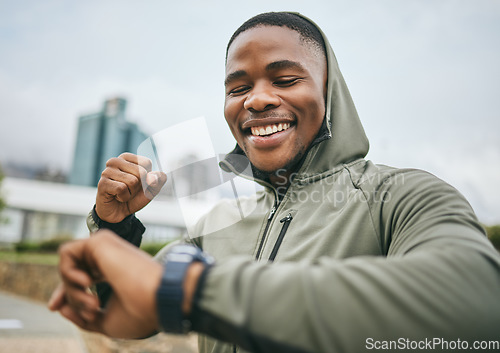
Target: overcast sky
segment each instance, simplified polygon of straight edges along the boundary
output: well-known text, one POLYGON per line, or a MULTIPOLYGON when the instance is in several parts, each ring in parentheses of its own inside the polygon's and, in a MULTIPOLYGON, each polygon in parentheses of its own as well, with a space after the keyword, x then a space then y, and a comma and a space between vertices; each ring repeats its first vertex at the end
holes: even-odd
POLYGON ((130 118, 152 134, 176 123, 205 115, 217 154, 233 148, 234 141, 223 119, 223 87, 225 46, 233 31, 245 20, 258 13, 273 10, 290 10, 300 12, 315 20, 329 37, 371 143, 369 158, 377 163, 425 169, 454 185, 469 199, 482 221, 488 224, 500 222, 500 0, 431 0, 257 1, 156 1, 0 1, 0 163, 10 160, 46 164, 69 171, 74 147, 78 115, 100 110, 104 99, 118 95, 128 98, 130 118))

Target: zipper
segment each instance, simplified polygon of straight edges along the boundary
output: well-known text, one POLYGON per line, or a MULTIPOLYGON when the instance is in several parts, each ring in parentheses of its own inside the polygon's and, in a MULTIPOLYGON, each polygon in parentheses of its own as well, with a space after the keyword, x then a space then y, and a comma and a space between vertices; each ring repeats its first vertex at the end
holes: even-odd
MULTIPOLYGON (((269 261, 273 261, 278 251, 290 223, 293 218, 290 212, 286 217, 280 220, 283 225, 276 242, 273 248, 269 261)), ((259 259, 268 230, 268 229, 277 209, 275 204, 270 211, 267 219, 267 223, 256 255, 256 259, 259 259)), ((237 345, 233 344, 233 353, 237 353, 237 345)))
POLYGON ((269 259, 270 262, 274 261, 275 258, 280 247, 286 232, 289 226, 291 221, 293 218, 291 213, 288 213, 288 215, 279 221, 284 224, 283 225, 280 232, 272 251, 270 256, 269 259))
POLYGON ((259 259, 263 246, 270 224, 275 213, 277 208, 275 204, 270 211, 270 212, 267 219, 267 223, 263 233, 255 259, 259 259))
MULTIPOLYGON (((258 260, 260 256, 263 246, 269 227, 272 220, 276 212, 277 208, 276 203, 271 209, 267 218, 267 221, 266 226, 263 233, 259 246, 255 259, 258 260)), ((237 353, 237 345, 233 344, 233 353, 237 353)))
MULTIPOLYGON (((269 261, 273 261, 276 256, 285 234, 293 217, 290 212, 286 217, 280 220, 283 225, 276 242, 273 248, 269 261)), ((263 233, 255 259, 259 259, 268 230, 271 222, 276 212, 277 208, 276 203, 270 211, 267 219, 267 223, 263 233)), ((233 353, 237 353, 237 345, 233 344, 233 353)))

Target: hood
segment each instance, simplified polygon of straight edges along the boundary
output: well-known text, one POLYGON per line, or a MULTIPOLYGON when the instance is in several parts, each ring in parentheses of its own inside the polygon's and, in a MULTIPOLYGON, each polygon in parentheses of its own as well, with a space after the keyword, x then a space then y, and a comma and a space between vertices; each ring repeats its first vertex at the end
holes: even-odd
MULTIPOLYGON (((325 118, 318 134, 304 157, 301 167, 298 172, 298 176, 306 177, 325 172, 341 164, 347 163, 356 159, 365 157, 369 148, 369 143, 359 118, 350 94, 339 68, 335 55, 327 38, 321 29, 310 19, 298 13, 294 13, 312 23, 321 33, 325 42, 328 68, 326 109, 325 118)), ((223 170, 240 174, 247 170, 248 162, 244 163, 244 152, 237 144, 235 149, 227 155, 220 165, 223 170)))

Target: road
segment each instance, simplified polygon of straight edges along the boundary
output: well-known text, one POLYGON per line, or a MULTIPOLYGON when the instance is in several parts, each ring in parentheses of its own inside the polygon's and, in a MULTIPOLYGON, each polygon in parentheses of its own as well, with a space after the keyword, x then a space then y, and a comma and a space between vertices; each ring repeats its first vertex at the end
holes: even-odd
POLYGON ((57 313, 53 313, 48 310, 44 304, 11 294, 0 291, 0 353, 88 353, 76 327, 63 318, 57 313))

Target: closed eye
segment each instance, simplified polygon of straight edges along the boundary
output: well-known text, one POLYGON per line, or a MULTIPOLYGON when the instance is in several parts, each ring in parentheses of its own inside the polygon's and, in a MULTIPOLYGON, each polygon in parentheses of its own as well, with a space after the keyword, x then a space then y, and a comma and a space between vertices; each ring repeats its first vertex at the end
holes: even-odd
POLYGON ((299 77, 292 77, 290 78, 281 78, 277 80, 274 81, 274 85, 281 87, 288 87, 293 85, 297 83, 301 80, 299 77))
POLYGON ((228 94, 228 95, 232 95, 235 96, 240 95, 245 93, 249 90, 249 86, 241 86, 230 90, 228 94))

